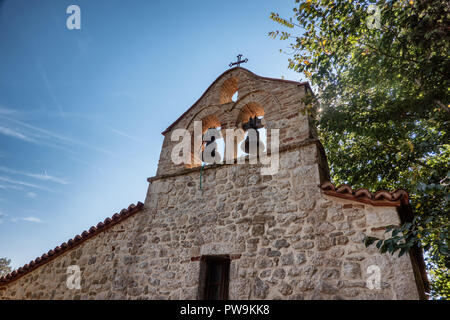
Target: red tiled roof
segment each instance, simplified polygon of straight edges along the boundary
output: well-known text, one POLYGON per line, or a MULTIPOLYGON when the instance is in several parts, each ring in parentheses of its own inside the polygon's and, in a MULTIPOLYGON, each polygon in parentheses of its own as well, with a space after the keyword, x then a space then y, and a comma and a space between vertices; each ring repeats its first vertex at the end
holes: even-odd
POLYGON ((350 186, 344 184, 336 187, 329 181, 328 181, 320 185, 320 188, 323 190, 324 194, 345 199, 356 201, 369 204, 376 206, 393 206, 398 207, 404 204, 409 204, 409 196, 407 192, 403 189, 399 189, 392 191, 381 190, 373 194, 367 189, 361 188, 354 191, 350 186))
POLYGON ((126 209, 122 209, 120 213, 116 213, 110 218, 106 218, 103 222, 99 222, 96 226, 92 226, 89 230, 85 230, 81 235, 77 235, 73 238, 50 250, 34 260, 31 261, 27 264, 0 278, 0 285, 5 285, 21 277, 42 265, 47 263, 52 260, 98 234, 123 221, 143 209, 144 204, 138 201, 137 205, 132 204, 126 209))

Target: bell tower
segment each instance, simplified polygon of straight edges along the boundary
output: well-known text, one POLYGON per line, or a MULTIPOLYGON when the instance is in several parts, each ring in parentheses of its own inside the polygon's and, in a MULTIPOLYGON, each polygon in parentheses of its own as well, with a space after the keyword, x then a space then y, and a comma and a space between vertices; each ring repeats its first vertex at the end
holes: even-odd
POLYGON ((376 248, 366 248, 363 243, 364 235, 383 237, 386 226, 401 223, 396 209, 406 203, 407 195, 404 191, 372 195, 367 189, 354 191, 349 187, 335 188, 329 181, 329 172, 324 150, 310 121, 304 100, 313 93, 308 84, 258 76, 241 67, 235 67, 220 75, 196 102, 162 133, 164 138, 156 176, 148 178, 149 185, 145 206, 151 217, 151 224, 145 227, 152 242, 152 262, 155 266, 154 277, 162 280, 161 273, 173 272, 177 278, 164 280, 165 286, 157 288, 159 295, 171 298, 195 299, 415 299, 422 296, 420 273, 416 263, 404 256, 400 258, 380 254, 376 248), (383 286, 366 287, 372 270, 376 270, 383 286), (212 163, 204 160, 207 153, 227 155, 226 161, 212 163), (214 138, 209 134, 213 130, 216 134, 214 138), (258 156, 252 158, 256 149, 258 156))
MULTIPOLYGON (((201 123, 201 135, 204 136, 208 130, 219 128, 225 147, 221 153, 226 153, 236 160, 241 156, 249 153, 249 129, 254 129, 258 149, 262 147, 267 153, 271 154, 271 136, 272 130, 279 130, 278 141, 278 151, 290 150, 309 145, 315 145, 317 149, 317 164, 321 167, 316 170, 320 177, 314 184, 328 179, 328 171, 323 150, 306 111, 304 99, 312 93, 308 83, 303 83, 278 79, 260 77, 247 70, 240 67, 236 67, 225 72, 217 79, 211 85, 195 104, 191 107, 163 132, 164 140, 158 167, 157 176, 171 175, 182 172, 189 168, 201 167, 202 151, 209 142, 202 141, 198 147, 194 146, 193 140, 195 140, 194 123, 201 123), (189 163, 174 163, 173 158, 174 147, 180 142, 174 138, 174 132, 181 129, 188 131, 191 138, 191 154, 189 163), (226 143, 226 135, 236 130, 235 136, 226 143), (265 132, 264 142, 261 138, 261 128, 265 132), (237 94, 238 99, 233 102, 232 97, 237 94), (241 132, 240 136, 237 131, 241 132)), ((226 154, 222 154, 223 162, 231 163, 225 159, 226 154)))

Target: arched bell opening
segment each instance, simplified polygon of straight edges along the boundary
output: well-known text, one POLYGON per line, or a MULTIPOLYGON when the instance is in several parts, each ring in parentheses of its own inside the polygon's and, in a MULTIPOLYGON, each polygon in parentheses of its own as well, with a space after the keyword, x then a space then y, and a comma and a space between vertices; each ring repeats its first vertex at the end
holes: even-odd
POLYGON ((249 102, 240 110, 237 121, 237 127, 242 129, 245 133, 244 139, 239 144, 237 150, 237 156, 240 157, 248 155, 255 155, 266 150, 267 140, 267 135, 265 127, 265 120, 264 118, 265 112, 262 106, 257 102, 249 102))
POLYGON ((239 93, 238 90, 238 79, 234 77, 232 77, 226 80, 225 80, 221 87, 219 103, 222 104, 233 102, 236 102, 238 98, 239 93))
POLYGON ((203 165, 215 163, 219 163, 223 158, 225 146, 224 140, 221 131, 221 123, 216 115, 209 115, 202 118, 202 142, 198 148, 195 144, 195 137, 193 137, 192 142, 192 154, 191 158, 192 160, 191 165, 187 166, 189 168, 197 167, 203 165))

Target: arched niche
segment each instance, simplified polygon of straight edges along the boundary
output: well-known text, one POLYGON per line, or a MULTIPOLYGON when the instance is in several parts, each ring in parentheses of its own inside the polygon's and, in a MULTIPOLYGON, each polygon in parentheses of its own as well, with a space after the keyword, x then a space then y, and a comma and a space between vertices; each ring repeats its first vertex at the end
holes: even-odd
MULTIPOLYGON (((258 91, 253 91, 240 98, 238 102, 231 107, 230 112, 234 123, 234 127, 239 128, 243 128, 244 124, 248 122, 252 118, 257 118, 261 121, 263 128, 258 129, 259 135, 266 149, 270 149, 270 129, 274 127, 272 125, 282 111, 283 107, 276 97, 270 93, 262 90, 256 90, 258 91)), ((248 135, 246 131, 244 137, 240 142, 239 140, 234 153, 236 158, 244 155, 241 144, 245 142, 248 135)))
MULTIPOLYGON (((201 121, 202 125, 202 137, 206 133, 208 129, 214 129, 221 130, 221 122, 216 114, 208 114, 201 118, 197 116, 192 120, 190 125, 191 139, 191 164, 187 164, 186 167, 189 168, 197 167, 202 165, 201 153, 204 148, 206 143, 202 141, 202 143, 197 151, 194 141, 194 134, 193 127, 194 121, 201 121)), ((217 153, 218 152, 223 156, 225 145, 224 147, 223 139, 219 139, 215 141, 218 145, 217 153)))
POLYGON ((221 122, 220 122, 218 117, 214 114, 211 114, 206 116, 201 119, 202 123, 202 134, 204 134, 208 129, 213 128, 217 128, 221 127, 221 122))
POLYGON ((237 127, 239 127, 239 124, 247 122, 250 118, 257 117, 262 117, 266 114, 265 113, 264 109, 259 102, 251 101, 242 107, 239 112, 237 119, 237 127))
POLYGON ((258 102, 254 101, 250 101, 240 108, 236 121, 236 127, 244 129, 244 133, 245 132, 242 140, 238 142, 235 152, 236 157, 241 157, 247 155, 243 150, 243 145, 248 135, 248 131, 244 128, 245 124, 249 122, 251 118, 259 120, 262 127, 257 129, 257 133, 260 140, 265 147, 267 144, 267 137, 265 125, 266 123, 264 117, 265 111, 262 105, 258 102))
POLYGON ((240 98, 238 102, 235 103, 229 111, 230 116, 233 120, 235 127, 239 128, 242 123, 248 121, 250 117, 258 116, 264 116, 265 121, 270 121, 278 116, 282 109, 282 104, 271 94, 265 91, 260 90, 256 91, 253 91, 240 98))
POLYGON ((234 77, 231 77, 226 80, 225 80, 221 86, 220 91, 219 103, 222 104, 233 102, 233 97, 238 91, 238 78, 234 77))
POLYGON ((193 132, 194 125, 194 121, 202 121, 202 125, 203 133, 207 128, 205 130, 205 126, 209 124, 219 126, 224 122, 222 118, 223 116, 223 112, 220 106, 215 105, 211 105, 202 108, 194 115, 192 117, 187 123, 185 129, 189 130, 189 131, 193 132))

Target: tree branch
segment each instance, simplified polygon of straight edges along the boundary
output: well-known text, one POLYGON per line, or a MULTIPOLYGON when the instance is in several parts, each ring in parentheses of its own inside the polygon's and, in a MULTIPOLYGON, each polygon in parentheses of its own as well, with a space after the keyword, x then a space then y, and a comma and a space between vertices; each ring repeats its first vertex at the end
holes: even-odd
POLYGON ((450 108, 444 104, 440 101, 439 100, 435 100, 435 104, 436 103, 443 109, 448 113, 450 114, 450 108))

